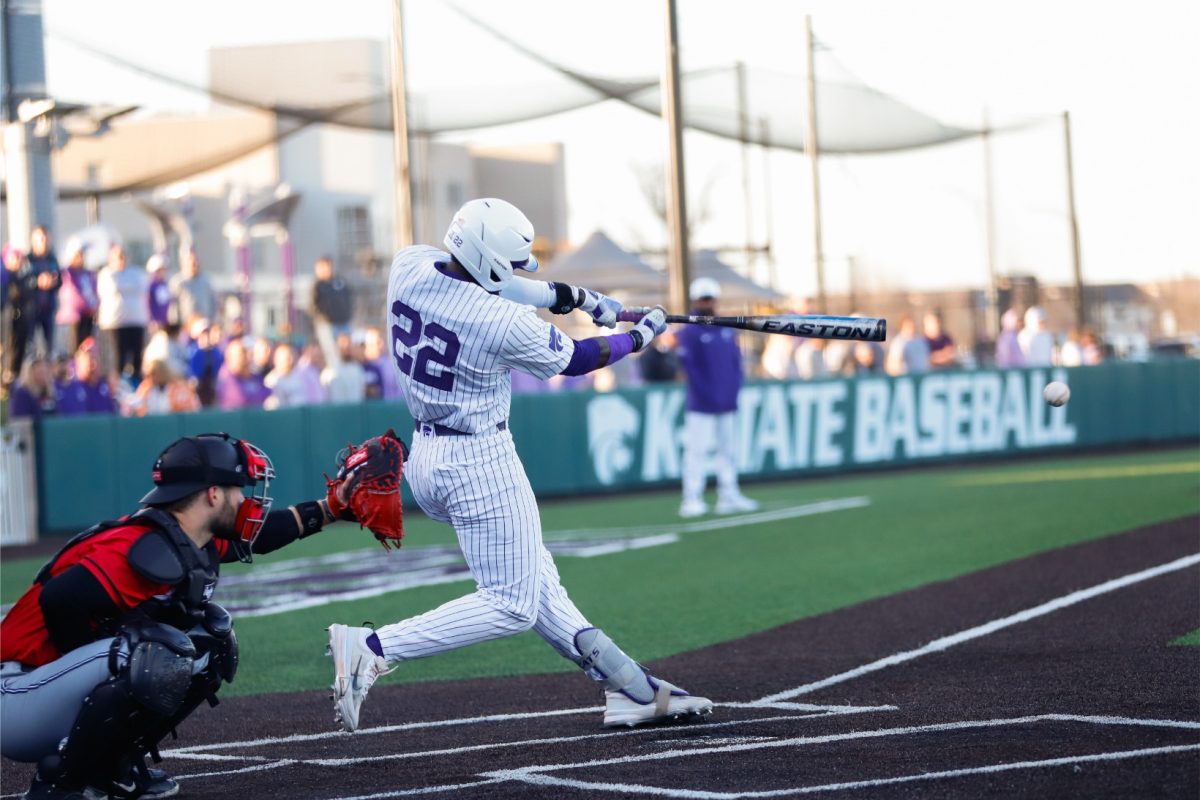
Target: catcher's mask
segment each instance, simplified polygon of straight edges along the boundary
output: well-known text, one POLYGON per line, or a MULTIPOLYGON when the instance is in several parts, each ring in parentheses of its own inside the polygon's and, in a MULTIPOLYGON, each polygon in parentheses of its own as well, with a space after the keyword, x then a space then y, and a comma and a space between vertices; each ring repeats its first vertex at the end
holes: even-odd
POLYGON ((160 453, 151 472, 156 487, 141 499, 142 505, 159 506, 168 505, 211 486, 252 486, 251 494, 243 499, 236 516, 235 536, 230 539, 238 559, 248 563, 251 559, 251 546, 261 530, 272 504, 268 491, 270 482, 275 476, 273 464, 264 451, 247 441, 234 438, 225 433, 210 433, 176 440, 160 453))

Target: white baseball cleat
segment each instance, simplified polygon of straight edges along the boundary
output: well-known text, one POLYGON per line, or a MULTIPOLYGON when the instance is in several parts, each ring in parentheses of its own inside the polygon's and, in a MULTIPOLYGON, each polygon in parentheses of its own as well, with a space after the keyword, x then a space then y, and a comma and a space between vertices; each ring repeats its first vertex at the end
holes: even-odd
POLYGON ((708 509, 703 500, 685 500, 681 505, 679 511, 679 516, 683 518, 693 518, 701 516, 707 513, 708 509))
POLYGON ((739 493, 733 496, 719 499, 716 508, 717 514, 728 514, 757 511, 761 506, 758 502, 739 493))
POLYGON ((656 690, 655 699, 645 704, 639 703, 620 691, 605 690, 606 705, 603 723, 604 727, 633 726, 692 716, 699 718, 709 714, 712 709, 712 702, 706 698, 692 696, 675 686, 659 679, 650 679, 656 690))
POLYGON ((327 653, 334 659, 335 679, 332 686, 335 709, 335 719, 346 732, 354 732, 358 727, 360 710, 369 690, 378 677, 391 672, 385 659, 375 654, 366 643, 366 638, 374 632, 369 628, 334 624, 328 628, 329 638, 327 653))

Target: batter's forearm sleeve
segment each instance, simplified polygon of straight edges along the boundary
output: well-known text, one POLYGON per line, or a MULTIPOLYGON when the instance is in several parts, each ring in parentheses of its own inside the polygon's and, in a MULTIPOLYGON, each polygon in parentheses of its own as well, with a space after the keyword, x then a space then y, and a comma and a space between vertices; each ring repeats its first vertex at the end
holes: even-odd
POLYGON ((511 301, 520 303, 538 308, 551 308, 555 303, 558 295, 555 284, 526 278, 519 276, 514 276, 499 292, 500 296, 511 301))
POLYGON ((121 612, 99 580, 85 567, 76 565, 48 581, 43 587, 39 597, 39 601, 49 638, 62 655, 97 639, 93 626, 94 621, 115 619, 121 612))
POLYGON ((568 376, 579 376, 615 363, 631 353, 634 348, 633 338, 627 332, 608 336, 591 338, 576 342, 572 357, 560 374, 568 376))

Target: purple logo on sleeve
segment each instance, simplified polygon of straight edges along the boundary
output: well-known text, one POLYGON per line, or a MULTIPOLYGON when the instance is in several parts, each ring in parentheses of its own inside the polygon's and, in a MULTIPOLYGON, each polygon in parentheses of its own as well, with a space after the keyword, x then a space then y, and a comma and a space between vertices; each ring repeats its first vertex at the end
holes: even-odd
POLYGON ((556 327, 551 327, 549 341, 548 345, 551 350, 555 352, 561 352, 565 349, 559 332, 556 327))

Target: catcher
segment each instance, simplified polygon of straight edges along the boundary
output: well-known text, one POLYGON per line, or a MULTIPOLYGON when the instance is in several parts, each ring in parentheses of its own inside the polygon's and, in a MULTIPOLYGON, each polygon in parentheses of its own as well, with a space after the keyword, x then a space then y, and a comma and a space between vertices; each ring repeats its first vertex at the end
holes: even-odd
POLYGON ((398 488, 403 448, 390 432, 350 451, 326 497, 273 511, 267 489, 276 473, 269 457, 257 446, 223 433, 184 437, 172 443, 158 457, 151 472, 155 488, 141 499, 142 509, 116 521, 101 522, 72 538, 43 567, 0 625, 0 750, 7 758, 39 765, 26 798, 162 798, 177 794, 180 785, 161 770, 147 767, 146 755, 158 761, 157 744, 204 701, 216 705, 219 686, 234 679, 238 665, 238 645, 230 615, 213 600, 221 563, 252 560, 252 554, 266 554, 318 532, 336 519, 361 519, 387 541, 399 541, 402 531, 398 490, 386 496, 387 486, 398 488))

